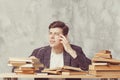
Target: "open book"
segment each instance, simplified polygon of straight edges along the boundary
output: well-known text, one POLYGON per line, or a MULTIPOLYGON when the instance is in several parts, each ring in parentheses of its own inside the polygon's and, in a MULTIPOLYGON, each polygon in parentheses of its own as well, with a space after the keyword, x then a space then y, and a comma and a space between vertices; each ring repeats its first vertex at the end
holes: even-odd
POLYGON ((63 67, 54 68, 54 69, 46 69, 46 68, 45 69, 41 71, 42 73, 49 73, 49 74, 75 75, 75 74, 82 74, 83 73, 83 74, 87 74, 86 71, 83 71, 82 69, 76 67, 72 67, 72 66, 63 66, 63 67), (84 73, 83 73, 84 72, 84 73))

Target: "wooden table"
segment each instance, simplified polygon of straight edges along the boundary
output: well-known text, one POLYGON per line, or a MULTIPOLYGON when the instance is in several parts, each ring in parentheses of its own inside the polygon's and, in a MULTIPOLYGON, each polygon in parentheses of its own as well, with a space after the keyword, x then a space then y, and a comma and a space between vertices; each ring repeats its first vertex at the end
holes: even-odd
POLYGON ((12 78, 120 78, 120 74, 114 75, 116 74, 112 75, 106 75, 102 76, 88 75, 90 74, 84 75, 46 75, 32 74, 22 74, 8 73, 2 73, 1 75, 0 73, 0 78, 3 78, 5 80, 12 80, 12 78))

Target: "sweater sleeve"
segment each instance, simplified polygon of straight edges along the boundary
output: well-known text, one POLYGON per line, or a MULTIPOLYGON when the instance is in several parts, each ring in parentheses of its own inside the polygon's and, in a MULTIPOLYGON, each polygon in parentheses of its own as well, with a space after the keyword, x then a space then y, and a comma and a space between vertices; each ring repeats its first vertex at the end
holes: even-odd
POLYGON ((82 50, 82 48, 77 46, 73 47, 73 48, 76 52, 77 53, 77 57, 75 58, 76 59, 72 58, 72 64, 75 64, 83 70, 88 70, 90 63, 91 65, 91 60, 88 58, 86 56, 82 50))
MULTIPOLYGON (((43 50, 44 52, 43 48, 38 48, 34 50, 33 51, 32 53, 29 57, 33 56, 37 58, 40 62, 41 63, 43 64, 43 52, 44 54, 43 50)), ((35 72, 42 72, 40 71, 44 68, 42 67, 40 68, 38 68, 40 69, 35 72)))

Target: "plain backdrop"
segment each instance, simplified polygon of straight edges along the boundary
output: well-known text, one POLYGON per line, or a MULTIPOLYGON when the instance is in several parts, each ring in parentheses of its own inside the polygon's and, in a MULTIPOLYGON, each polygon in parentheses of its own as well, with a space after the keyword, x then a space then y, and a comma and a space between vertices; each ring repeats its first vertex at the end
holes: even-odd
POLYGON ((54 21, 59 20, 64 22, 69 26, 70 30, 69 35, 69 39, 72 44, 75 44, 81 46, 86 56, 88 56, 91 60, 95 53, 99 52, 101 50, 110 50, 114 58, 120 59, 120 8, 120 0, 0 0, 0 73, 7 72, 11 72, 11 68, 7 65, 9 56, 10 57, 28 57, 32 52, 35 48, 38 48, 42 46, 48 45, 48 25, 54 21))

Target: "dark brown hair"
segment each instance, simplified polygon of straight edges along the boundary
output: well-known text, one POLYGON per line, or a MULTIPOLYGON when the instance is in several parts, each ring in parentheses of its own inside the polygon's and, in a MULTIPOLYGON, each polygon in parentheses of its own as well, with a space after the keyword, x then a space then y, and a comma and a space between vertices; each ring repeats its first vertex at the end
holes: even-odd
POLYGON ((61 28, 63 31, 63 35, 67 35, 69 31, 69 28, 68 27, 64 22, 60 21, 56 21, 52 22, 49 26, 49 29, 54 28, 61 28))

